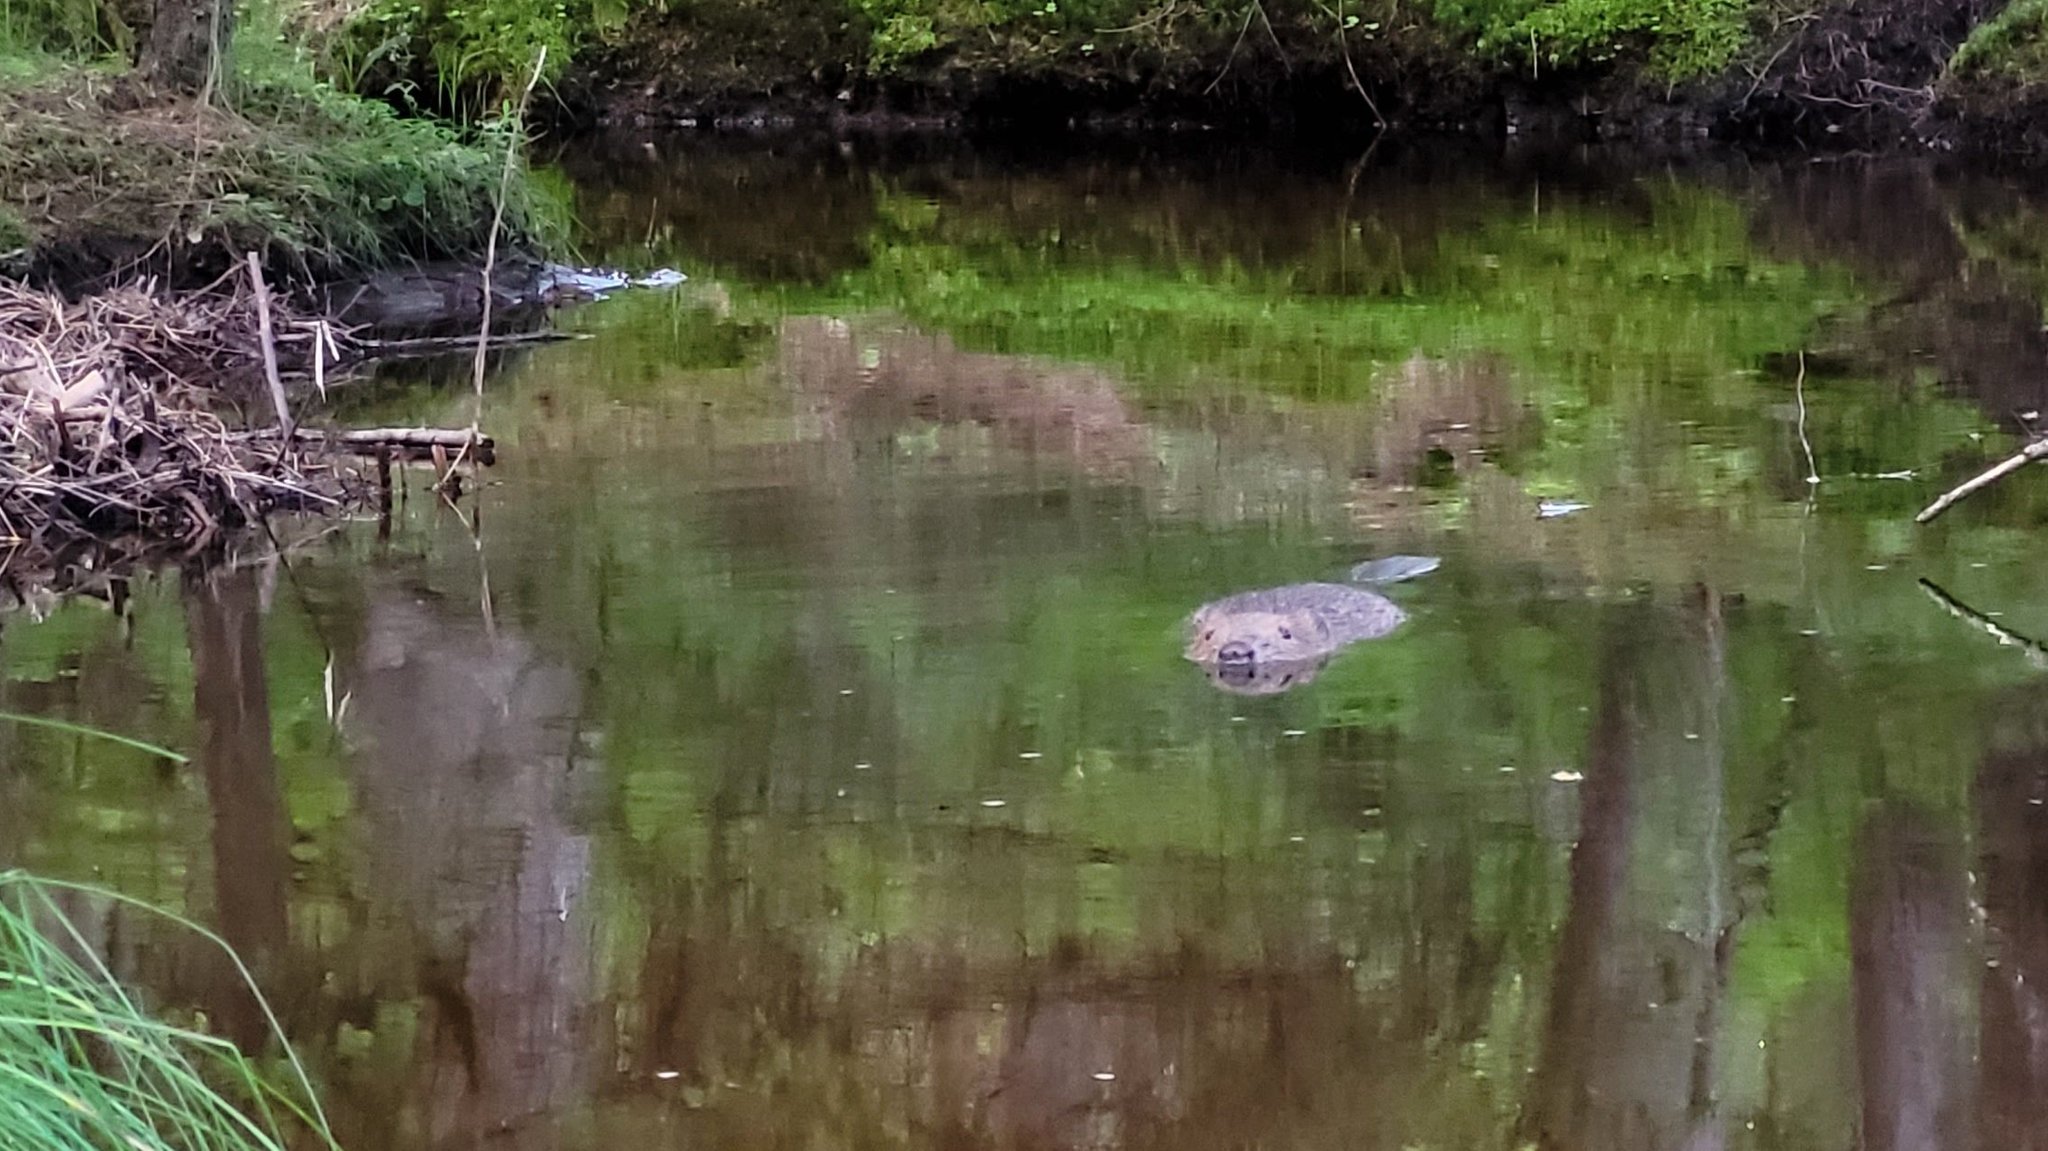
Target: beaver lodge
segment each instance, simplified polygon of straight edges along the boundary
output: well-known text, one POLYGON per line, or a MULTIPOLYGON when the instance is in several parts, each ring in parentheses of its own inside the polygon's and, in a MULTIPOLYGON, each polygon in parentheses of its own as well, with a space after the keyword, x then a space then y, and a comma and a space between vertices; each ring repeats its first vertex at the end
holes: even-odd
POLYGON ((75 301, 0 279, 0 582, 17 601, 32 591, 78 589, 113 565, 200 555, 277 513, 343 514, 366 506, 388 490, 393 459, 432 459, 441 485, 451 485, 463 463, 490 462, 491 443, 472 429, 337 429, 294 426, 285 385, 323 397, 331 374, 373 348, 354 332, 273 302, 252 262, 204 292, 169 294, 144 281, 75 301))

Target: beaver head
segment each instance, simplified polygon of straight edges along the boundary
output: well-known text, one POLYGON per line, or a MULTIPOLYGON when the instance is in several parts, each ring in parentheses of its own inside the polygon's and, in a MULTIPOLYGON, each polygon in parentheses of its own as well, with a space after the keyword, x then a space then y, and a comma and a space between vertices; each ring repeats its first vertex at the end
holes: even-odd
POLYGON ((1204 608, 1193 616, 1185 657, 1194 662, 1227 666, 1306 662, 1328 653, 1331 647, 1327 624, 1311 610, 1283 611, 1233 611, 1204 608))

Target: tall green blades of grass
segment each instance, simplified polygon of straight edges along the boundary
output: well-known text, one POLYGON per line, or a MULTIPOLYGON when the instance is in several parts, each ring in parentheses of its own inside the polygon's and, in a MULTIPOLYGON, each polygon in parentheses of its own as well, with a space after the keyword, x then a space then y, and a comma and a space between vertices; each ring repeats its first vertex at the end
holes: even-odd
POLYGON ((0 721, 50 729, 87 738, 101 739, 146 752, 180 764, 190 762, 187 756, 160 746, 115 733, 59 719, 11 712, 0 712, 0 721))
MULTIPOLYGON (((0 1151, 285 1151, 293 1128, 308 1134, 322 1147, 336 1146, 303 1068, 285 1045, 292 1081, 283 1087, 268 1081, 251 1061, 226 1040, 157 1020, 124 989, 52 895, 63 892, 125 905, 143 914, 162 916, 233 954, 223 940, 188 920, 104 890, 0 872, 0 1151)), ((262 1008, 282 1046, 284 1038, 266 1003, 262 1008)), ((237 958, 235 966, 255 994, 254 981, 237 958)))

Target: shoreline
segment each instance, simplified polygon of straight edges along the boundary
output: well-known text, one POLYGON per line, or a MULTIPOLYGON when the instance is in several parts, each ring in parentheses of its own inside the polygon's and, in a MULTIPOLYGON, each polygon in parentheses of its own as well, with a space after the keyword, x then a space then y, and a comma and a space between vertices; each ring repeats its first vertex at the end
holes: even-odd
POLYGON ((1777 28, 1753 28, 1753 41, 1725 67, 1690 79, 1673 81, 1625 49, 1599 65, 1520 66, 1456 40, 1428 20, 1412 20, 1361 40, 1338 39, 1280 17, 1259 36, 1190 38, 1174 45, 1084 41, 1073 35, 955 44, 906 61, 877 63, 855 28, 830 25, 823 6, 800 0, 789 20, 810 33, 785 44, 753 23, 698 21, 686 12, 645 14, 579 59, 544 113, 558 132, 677 130, 1012 134, 1205 134, 1219 138, 1295 142, 1446 138, 1517 139, 1542 145, 1634 144, 1660 151, 1718 148, 1796 152, 1954 153, 2006 164, 2048 162, 2048 100, 2026 74, 1979 65, 1958 76, 1948 65, 1972 34, 1998 15, 1985 0, 1835 0, 1777 28))

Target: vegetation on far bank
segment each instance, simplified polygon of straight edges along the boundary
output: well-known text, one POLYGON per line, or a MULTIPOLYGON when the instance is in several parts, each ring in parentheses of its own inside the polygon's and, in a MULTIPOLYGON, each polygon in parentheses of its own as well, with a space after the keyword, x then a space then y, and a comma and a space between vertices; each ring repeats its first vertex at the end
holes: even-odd
POLYGON ((755 82, 767 89, 794 84, 888 83, 928 80, 945 73, 1061 75, 1097 82, 1169 73, 1196 85, 1225 78, 1217 70, 1265 56, 1287 69, 1344 63, 1364 90, 1384 82, 1371 70, 1395 57, 1435 57, 1470 69, 1547 70, 1616 64, 1637 68, 1665 83, 1688 79, 1724 68, 1747 46, 1764 14, 1758 0, 1202 0, 740 0, 712 4, 650 0, 369 0, 325 42, 328 64, 335 76, 407 101, 459 109, 495 99, 524 80, 527 63, 545 45, 556 76, 580 53, 675 64, 683 84, 755 82))
POLYGON ((1934 136, 1956 111, 1977 113, 1986 84, 1959 82, 1967 71, 2003 76, 2000 101, 2026 94, 2042 71, 2046 4, 1984 0, 1305 0, 364 0, 321 40, 323 64, 336 82, 407 105, 473 115, 524 82, 524 65, 544 46, 563 101, 576 113, 647 124, 824 110, 942 112, 1063 120, 1123 115, 1496 129, 1526 107, 1548 107, 1574 129, 1615 136, 1642 122, 1658 131, 1863 147, 1934 136))

